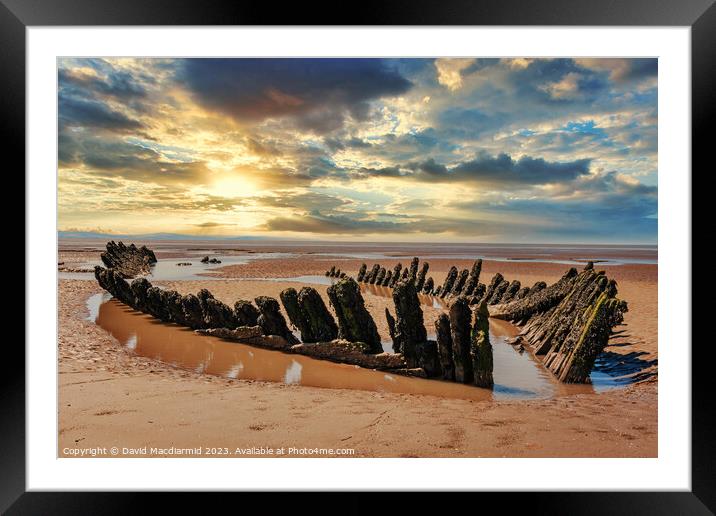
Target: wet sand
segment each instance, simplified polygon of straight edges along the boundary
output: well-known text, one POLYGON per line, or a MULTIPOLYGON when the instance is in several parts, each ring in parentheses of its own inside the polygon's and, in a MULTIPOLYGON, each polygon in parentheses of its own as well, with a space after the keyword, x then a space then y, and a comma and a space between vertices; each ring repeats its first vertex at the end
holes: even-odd
MULTIPOLYGON (((620 296, 630 302, 623 333, 613 338, 605 352, 616 368, 621 363, 638 367, 649 380, 602 393, 571 393, 547 399, 503 400, 436 396, 432 395, 327 388, 218 376, 176 367, 135 353, 105 330, 88 319, 87 298, 102 291, 94 281, 66 280, 59 281, 59 456, 69 456, 78 448, 119 446, 133 448, 147 446, 188 448, 203 447, 249 448, 259 444, 268 448, 293 447, 350 448, 360 457, 476 457, 480 456, 591 457, 654 457, 657 453, 657 384, 655 375, 657 354, 657 267, 648 263, 603 267, 619 282, 620 296)), ((226 279, 156 282, 186 293, 206 287, 218 298, 230 304, 240 298, 250 299, 260 294, 276 295, 284 288, 303 284, 287 281, 236 280, 258 277, 280 278, 323 273, 333 264, 353 275, 363 261, 391 267, 397 260, 359 260, 305 255, 299 258, 263 259, 217 269, 226 279)), ((486 261, 483 267, 483 283, 497 271, 528 286, 538 280, 555 281, 569 266, 550 263, 486 261)), ((393 305, 389 298, 366 295, 366 302, 382 336, 387 336, 384 308, 393 305)), ((450 265, 468 268, 472 260, 432 259, 430 273, 440 284, 450 265)), ((59 260, 70 266, 98 258, 98 251, 62 251, 59 260)), ((428 332, 441 309, 423 306, 428 332)), ((405 378, 422 384, 438 382, 405 378)), ((315 286, 324 295, 326 287, 315 286)))

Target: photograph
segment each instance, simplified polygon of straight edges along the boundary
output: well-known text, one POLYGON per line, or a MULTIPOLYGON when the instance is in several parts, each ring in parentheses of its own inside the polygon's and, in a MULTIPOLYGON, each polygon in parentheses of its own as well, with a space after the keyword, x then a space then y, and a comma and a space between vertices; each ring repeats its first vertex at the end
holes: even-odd
POLYGON ((127 57, 57 56, 57 458, 658 458, 658 123, 659 57, 127 57))

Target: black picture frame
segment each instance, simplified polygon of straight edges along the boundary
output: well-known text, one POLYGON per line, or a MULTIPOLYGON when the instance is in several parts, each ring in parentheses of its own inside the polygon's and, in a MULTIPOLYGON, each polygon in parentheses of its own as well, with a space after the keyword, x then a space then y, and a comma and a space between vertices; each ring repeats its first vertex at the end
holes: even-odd
MULTIPOLYGON (((713 0, 622 0, 618 2, 599 2, 592 0, 552 0, 530 1, 511 0, 373 1, 364 1, 358 6, 316 2, 275 5, 268 2, 202 2, 178 0, 125 0, 121 2, 102 0, 0 0, 0 112, 5 135, 3 147, 7 156, 14 156, 18 169, 25 166, 25 30, 30 26, 139 25, 490 25, 691 26, 692 114, 692 162, 705 161, 712 146, 707 125, 714 120, 713 93, 716 89, 716 7, 713 0)), ((548 514, 709 514, 716 510, 716 450, 710 424, 714 410, 709 388, 706 384, 710 363, 704 347, 692 349, 692 492, 555 493, 481 494, 480 507, 486 508, 493 503, 499 503, 502 511, 522 507, 548 514)), ((23 348, 7 346, 5 358, 17 365, 0 373, 0 433, 0 509, 10 514, 73 514, 124 513, 148 506, 147 495, 129 495, 121 493, 25 493, 25 354, 23 348)), ((344 510, 363 514, 380 503, 382 509, 406 511, 425 506, 423 495, 368 501, 354 493, 352 503, 340 502, 344 510)), ((165 495, 161 503, 180 504, 184 510, 192 507, 184 495, 165 495)), ((316 494, 300 497, 304 502, 320 509, 316 502, 316 494)))

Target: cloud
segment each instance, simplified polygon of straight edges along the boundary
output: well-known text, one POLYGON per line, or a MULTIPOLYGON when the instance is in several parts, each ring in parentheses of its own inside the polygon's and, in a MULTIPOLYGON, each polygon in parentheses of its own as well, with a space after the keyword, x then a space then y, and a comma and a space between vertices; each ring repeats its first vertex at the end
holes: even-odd
POLYGON ((91 72, 84 69, 69 69, 59 68, 58 73, 59 88, 78 94, 98 96, 107 96, 126 101, 136 98, 143 98, 147 96, 147 92, 144 86, 137 81, 131 73, 119 70, 115 70, 108 66, 109 69, 105 75, 99 75, 93 67, 91 72))
POLYGON ((461 88, 463 83, 462 78, 462 72, 470 67, 475 61, 475 59, 469 58, 442 58, 434 60, 437 73, 437 77, 438 83, 444 86, 449 90, 453 91, 461 88))
POLYGON ((379 60, 373 59, 186 59, 177 77, 192 91, 198 102, 207 108, 230 116, 240 122, 258 122, 271 118, 293 117, 300 128, 321 133, 340 127, 347 115, 360 120, 367 116, 368 104, 371 100, 406 93, 412 86, 411 82, 379 60))
POLYGON ((236 226, 236 224, 228 223, 220 223, 214 222, 208 221, 210 222, 191 224, 192 226, 200 228, 208 229, 220 227, 229 227, 236 226))
POLYGON ((512 225, 508 223, 498 223, 476 219, 462 219, 427 217, 413 217, 409 216, 382 214, 399 221, 391 220, 378 220, 366 218, 361 213, 341 214, 325 214, 318 211, 298 215, 272 218, 261 228, 268 231, 340 235, 398 234, 404 235, 424 233, 435 234, 441 233, 459 235, 485 235, 498 232, 503 229, 512 225))
POLYGON ((64 226, 144 227, 145 233, 182 228, 216 233, 285 231, 319 235, 405 235, 416 240, 442 235, 502 239, 579 240, 580 231, 606 241, 629 234, 641 241, 656 238, 657 126, 657 59, 288 59, 71 59, 59 61, 59 184, 60 220, 64 226), (538 230, 540 226, 553 228, 553 233, 538 230))
POLYGON ((187 184, 200 184, 208 180, 209 170, 203 161, 174 161, 166 159, 163 155, 155 150, 118 139, 94 138, 73 139, 65 132, 64 151, 60 153, 60 166, 79 168, 89 173, 100 176, 115 177, 158 184, 182 183, 187 184))
POLYGON ((278 208, 292 208, 312 211, 319 210, 331 210, 353 204, 352 200, 329 195, 308 191, 304 192, 278 192, 274 195, 268 196, 262 196, 254 198, 257 203, 262 206, 278 208))
POLYGON ((58 107, 59 122, 61 129, 67 127, 101 128, 121 132, 135 132, 144 129, 145 125, 141 122, 131 118, 122 112, 114 110, 101 101, 60 96, 58 107))
POLYGON ((581 159, 565 162, 552 162, 539 158, 525 156, 516 160, 504 152, 494 157, 483 152, 473 159, 448 167, 430 158, 420 162, 413 162, 405 165, 379 168, 362 168, 355 171, 355 177, 384 177, 405 178, 427 182, 476 182, 507 185, 507 184, 540 185, 550 183, 567 183, 581 176, 589 174, 590 159, 581 159))
POLYGON ((608 72, 611 80, 620 83, 648 78, 656 78, 658 71, 658 58, 579 58, 574 61, 579 65, 589 69, 608 72))
POLYGON ((470 180, 468 179, 483 180, 489 182, 510 183, 541 184, 559 182, 566 182, 589 173, 590 159, 579 159, 567 162, 549 162, 542 158, 535 158, 526 156, 516 160, 504 153, 494 157, 484 154, 473 160, 460 164, 444 174, 437 174, 438 177, 449 177, 453 180, 457 179, 470 180))

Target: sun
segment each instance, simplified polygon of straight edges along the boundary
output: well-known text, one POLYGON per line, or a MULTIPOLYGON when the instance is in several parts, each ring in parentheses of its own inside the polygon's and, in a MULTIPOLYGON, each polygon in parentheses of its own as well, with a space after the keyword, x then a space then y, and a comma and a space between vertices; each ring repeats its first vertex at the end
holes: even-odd
POLYGON ((256 182, 242 175, 231 174, 233 175, 223 175, 217 178, 206 187, 206 193, 217 196, 230 198, 243 197, 253 197, 260 193, 261 190, 256 182))

